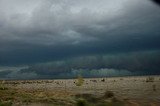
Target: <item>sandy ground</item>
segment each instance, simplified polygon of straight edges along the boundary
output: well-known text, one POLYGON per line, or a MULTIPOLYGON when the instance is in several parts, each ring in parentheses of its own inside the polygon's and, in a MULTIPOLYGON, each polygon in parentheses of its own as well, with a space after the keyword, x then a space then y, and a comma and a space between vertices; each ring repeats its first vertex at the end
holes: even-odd
POLYGON ((32 90, 36 90, 51 91, 49 92, 56 91, 63 91, 70 92, 73 94, 88 93, 93 94, 97 96, 99 96, 103 95, 106 90, 114 92, 115 96, 118 98, 129 101, 131 103, 130 106, 141 106, 138 104, 143 104, 147 106, 160 106, 160 76, 151 76, 155 79, 152 81, 148 81, 147 83, 146 78, 147 80, 148 76, 139 76, 137 77, 124 77, 104 78, 85 78, 82 86, 76 86, 75 81, 76 83, 77 79, 70 79, 48 80, 37 80, 11 81, 7 81, 5 82, 8 86, 20 89, 32 90))

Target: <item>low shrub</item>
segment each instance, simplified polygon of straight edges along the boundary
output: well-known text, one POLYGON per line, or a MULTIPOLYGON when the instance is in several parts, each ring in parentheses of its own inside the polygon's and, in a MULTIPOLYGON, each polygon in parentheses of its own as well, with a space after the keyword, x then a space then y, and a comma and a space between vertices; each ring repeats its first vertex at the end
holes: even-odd
POLYGON ((156 84, 152 85, 153 91, 156 91, 156 85, 154 85, 156 84))
POLYGON ((82 98, 89 102, 96 103, 99 99, 100 98, 96 98, 93 94, 78 94, 74 96, 77 98, 82 98))
POLYGON ((8 88, 1 84, 0 85, 0 90, 8 90, 8 88))
POLYGON ((85 99, 81 98, 80 97, 77 101, 77 106, 87 106, 87 101, 85 99))
POLYGON ((0 101, 0 106, 12 106, 12 102, 10 101, 0 101))
POLYGON ((154 82, 155 78, 153 77, 147 77, 146 80, 146 82, 154 82))
POLYGON ((103 97, 106 98, 110 98, 114 97, 114 93, 111 91, 106 91, 103 97))

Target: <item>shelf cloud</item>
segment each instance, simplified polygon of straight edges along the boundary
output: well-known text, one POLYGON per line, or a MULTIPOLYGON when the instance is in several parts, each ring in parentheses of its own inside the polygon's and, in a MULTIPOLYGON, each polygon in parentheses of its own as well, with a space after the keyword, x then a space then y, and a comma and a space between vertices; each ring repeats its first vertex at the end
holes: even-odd
MULTIPOLYGON (((152 66, 153 59, 159 59, 160 57, 158 54, 160 49, 160 25, 159 21, 160 17, 160 11, 159 6, 154 3, 150 0, 120 0, 122 1, 114 0, 93 0, 76 0, 78 1, 70 0, 26 0, 0 0, 0 67, 20 67, 24 66, 31 67, 35 65, 40 63, 47 64, 48 62, 52 62, 72 60, 74 58, 93 56, 102 56, 106 55, 109 56, 113 54, 118 57, 122 54, 126 54, 129 62, 133 60, 127 56, 131 53, 137 54, 132 57, 141 56, 142 51, 144 56, 150 54, 146 61, 145 58, 140 60, 145 64, 146 62, 152 66), (152 56, 152 53, 155 54, 156 57, 152 56)), ((97 70, 105 69, 126 70, 132 73, 133 70, 140 71, 144 71, 144 73, 151 73, 153 67, 139 68, 133 62, 133 67, 123 67, 123 64, 128 64, 125 60, 121 60, 122 66, 119 62, 119 66, 114 65, 111 68, 110 65, 104 67, 100 66, 99 67, 89 68, 92 70, 96 69, 97 70)), ((159 62, 158 60, 154 60, 156 61, 154 65, 155 68, 152 74, 159 74, 158 69, 160 69, 157 62, 159 62)), ((30 75, 36 78, 39 74, 34 70, 34 74, 30 75)), ((115 59, 113 64, 116 64, 116 57, 115 59)), ((15 73, 8 75, 10 76, 15 75, 15 73)), ((77 64, 79 63, 79 60, 76 60, 77 64)), ((72 70, 72 67, 67 68, 72 70)), ((66 70, 64 69, 61 74, 66 70)), ((102 62, 101 64, 106 64, 102 62)), ((82 69, 80 67, 78 70, 82 69)))

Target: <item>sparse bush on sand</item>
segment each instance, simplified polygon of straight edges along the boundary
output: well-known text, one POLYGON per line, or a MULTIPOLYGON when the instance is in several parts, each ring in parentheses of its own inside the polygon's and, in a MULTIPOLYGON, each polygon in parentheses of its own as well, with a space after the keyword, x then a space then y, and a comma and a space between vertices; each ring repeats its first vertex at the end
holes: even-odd
POLYGON ((101 81, 101 82, 105 82, 105 81, 104 77, 101 81))
POLYGON ((154 85, 156 84, 152 85, 153 91, 156 91, 156 85, 154 85))
POLYGON ((114 93, 111 91, 106 91, 103 97, 106 98, 110 98, 114 97, 114 93))
POLYGON ((146 82, 154 82, 155 78, 150 76, 146 78, 146 82))
POLYGON ((123 80, 123 78, 120 78, 120 80, 123 80))
POLYGON ((7 86, 6 88, 3 82, 1 83, 0 84, 0 90, 8 90, 7 86))
POLYGON ((84 80, 82 76, 80 75, 78 75, 77 82, 75 83, 77 87, 78 86, 82 86, 84 82, 84 80))
POLYGON ((0 85, 0 90, 8 90, 8 88, 0 85))

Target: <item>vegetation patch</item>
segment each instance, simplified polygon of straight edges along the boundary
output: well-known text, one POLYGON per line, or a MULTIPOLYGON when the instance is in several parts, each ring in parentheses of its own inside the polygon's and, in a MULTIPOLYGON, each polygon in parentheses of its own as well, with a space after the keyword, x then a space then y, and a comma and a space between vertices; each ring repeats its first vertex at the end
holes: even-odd
POLYGON ((0 100, 0 106, 12 106, 12 101, 4 101, 0 100))
POLYGON ((75 95, 77 103, 77 106, 123 106, 125 105, 124 102, 119 100, 115 97, 114 98, 114 93, 111 91, 106 91, 103 96, 99 97, 95 97, 95 95, 91 94, 79 94, 75 95))
POLYGON ((146 82, 154 82, 155 78, 153 77, 147 77, 146 80, 146 82))

